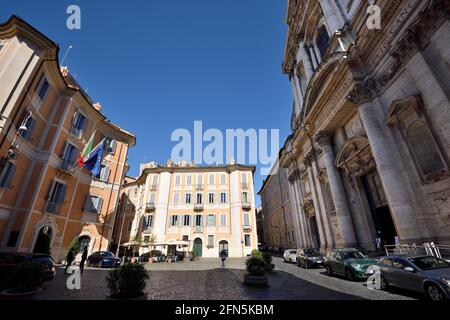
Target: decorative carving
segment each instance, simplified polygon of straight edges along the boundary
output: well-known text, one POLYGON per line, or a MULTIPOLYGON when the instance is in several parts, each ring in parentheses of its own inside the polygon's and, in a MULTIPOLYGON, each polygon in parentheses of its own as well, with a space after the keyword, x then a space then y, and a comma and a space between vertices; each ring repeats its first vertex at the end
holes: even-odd
POLYGON ((296 168, 289 173, 288 178, 289 182, 293 183, 299 179, 300 179, 300 173, 298 169, 296 168))
POLYGON ((342 147, 337 156, 336 161, 336 167, 343 169, 347 172, 349 176, 360 176, 371 170, 372 168, 376 166, 375 161, 371 152, 370 145, 368 139, 364 137, 357 137, 348 140, 342 147))
POLYGON ((327 172, 325 168, 322 168, 318 173, 317 178, 322 181, 327 180, 328 176, 327 172))
POLYGON ((321 131, 316 135, 314 140, 322 147, 331 145, 333 135, 331 132, 327 131, 321 131))
POLYGON ((307 217, 310 218, 315 216, 315 211, 314 204, 312 199, 307 199, 309 200, 306 200, 303 206, 303 209, 307 217))
POLYGON ((367 81, 361 82, 357 82, 352 89, 347 97, 347 100, 355 104, 355 105, 359 106, 365 103, 373 101, 377 97, 378 93, 378 85, 376 80, 372 79, 368 79, 367 81))

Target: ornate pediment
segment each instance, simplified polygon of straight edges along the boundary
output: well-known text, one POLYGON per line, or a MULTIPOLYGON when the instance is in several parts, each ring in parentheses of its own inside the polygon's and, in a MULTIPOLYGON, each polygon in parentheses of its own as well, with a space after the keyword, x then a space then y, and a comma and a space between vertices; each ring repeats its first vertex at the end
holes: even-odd
POLYGON ((309 199, 304 202, 303 209, 307 217, 314 217, 315 215, 315 211, 314 204, 312 199, 309 199))
POLYGON ((337 168, 342 169, 346 171, 352 175, 361 175, 368 171, 375 166, 375 164, 368 139, 365 137, 355 137, 345 142, 338 153, 335 164, 337 168))

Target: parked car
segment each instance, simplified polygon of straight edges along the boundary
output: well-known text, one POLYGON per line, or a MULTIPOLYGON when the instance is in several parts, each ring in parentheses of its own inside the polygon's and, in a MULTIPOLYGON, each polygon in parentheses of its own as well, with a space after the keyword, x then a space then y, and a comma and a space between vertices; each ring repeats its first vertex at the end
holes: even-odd
POLYGON ((46 254, 20 253, 0 253, 0 270, 12 270, 16 267, 26 262, 42 265, 44 267, 42 271, 42 282, 53 280, 56 273, 56 266, 53 259, 50 255, 46 254))
POLYGON ((114 254, 110 252, 106 251, 97 251, 99 252, 95 252, 88 257, 87 262, 87 266, 95 266, 100 268, 105 267, 116 267, 120 266, 121 260, 120 258, 114 256, 114 254))
POLYGON ((285 249, 283 256, 284 262, 289 263, 294 263, 296 262, 296 258, 297 250, 295 249, 287 249, 286 251, 285 249))
POLYGON ((438 258, 431 256, 412 256, 408 257, 394 256, 389 256, 381 259, 378 264, 381 273, 380 278, 381 289, 386 290, 391 286, 413 291, 424 293, 432 300, 443 300, 450 299, 450 263, 438 258))
POLYGON ((310 248, 306 249, 298 249, 297 251, 296 258, 297 266, 303 268, 324 267, 325 263, 325 257, 319 252, 316 249, 310 248))
POLYGON ((325 267, 328 275, 331 276, 335 274, 345 276, 348 280, 365 279, 369 277, 374 271, 372 270, 366 270, 369 266, 377 264, 377 260, 367 257, 357 249, 352 248, 350 249, 338 249, 332 250, 328 253, 325 264, 325 267))

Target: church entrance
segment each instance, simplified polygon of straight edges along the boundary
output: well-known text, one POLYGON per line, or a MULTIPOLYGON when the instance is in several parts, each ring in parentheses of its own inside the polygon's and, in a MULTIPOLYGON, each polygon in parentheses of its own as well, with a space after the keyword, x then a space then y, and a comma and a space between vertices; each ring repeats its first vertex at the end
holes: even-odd
POLYGON ((375 169, 362 177, 364 187, 370 207, 370 209, 377 234, 377 238, 381 238, 381 246, 395 244, 395 238, 397 234, 395 227, 385 194, 378 173, 375 169))

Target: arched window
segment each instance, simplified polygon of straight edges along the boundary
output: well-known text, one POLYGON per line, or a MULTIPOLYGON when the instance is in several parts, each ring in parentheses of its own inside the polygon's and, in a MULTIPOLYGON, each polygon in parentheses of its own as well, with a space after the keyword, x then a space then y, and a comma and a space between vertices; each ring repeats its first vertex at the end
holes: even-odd
POLYGON ((407 138, 411 148, 411 150, 424 176, 426 176, 446 170, 446 166, 443 160, 435 142, 426 124, 420 120, 416 120, 409 125, 407 129, 407 138))
POLYGON ((325 26, 326 25, 322 25, 319 30, 316 42, 316 44, 322 57, 324 56, 328 46, 330 38, 329 37, 328 32, 325 26))

